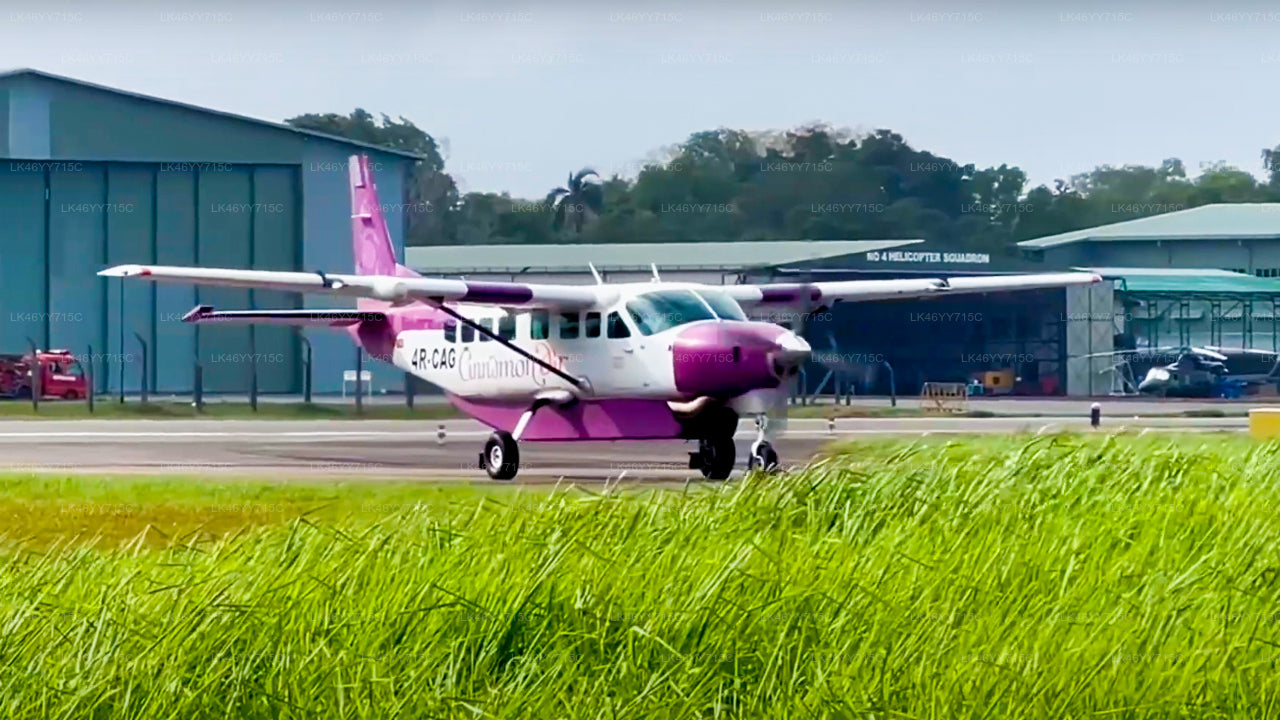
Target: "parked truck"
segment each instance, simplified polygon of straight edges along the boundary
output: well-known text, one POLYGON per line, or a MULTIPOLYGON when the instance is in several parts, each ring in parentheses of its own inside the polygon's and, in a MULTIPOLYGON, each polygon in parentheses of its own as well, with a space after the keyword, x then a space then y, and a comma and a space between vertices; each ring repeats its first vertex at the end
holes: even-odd
MULTIPOLYGON (((38 362, 41 399, 65 399, 72 400, 84 398, 88 392, 85 374, 79 362, 69 351, 63 350, 39 351, 36 355, 38 362)), ((28 354, 0 354, 0 397, 19 398, 30 398, 32 394, 32 367, 37 364, 32 362, 32 355, 28 354)))

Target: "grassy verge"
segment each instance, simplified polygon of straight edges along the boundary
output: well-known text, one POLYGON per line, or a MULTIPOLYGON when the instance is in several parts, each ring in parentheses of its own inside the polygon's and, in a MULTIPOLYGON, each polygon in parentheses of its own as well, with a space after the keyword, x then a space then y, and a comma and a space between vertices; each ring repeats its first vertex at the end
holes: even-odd
POLYGON ((450 419, 465 417, 450 405, 436 402, 419 404, 411 412, 405 405, 365 405, 362 414, 357 414, 353 404, 260 403, 256 412, 247 403, 227 402, 211 402, 205 404, 203 411, 198 412, 190 402, 155 401, 143 404, 134 400, 121 404, 116 399, 98 400, 91 415, 84 401, 46 401, 41 403, 38 412, 34 412, 29 402, 0 401, 0 418, 55 419, 121 418, 126 419, 204 418, 217 419, 269 419, 292 420, 325 419, 450 419))
POLYGON ((1233 439, 1090 436, 857 443, 793 476, 602 496, 571 488, 535 491, 504 486, 294 485, 12 478, 4 482, 6 533, 0 582, 0 714, 7 718, 64 717, 812 717, 1257 717, 1271 713, 1280 694, 1280 515, 1280 446, 1233 439), (96 520, 97 545, 73 531, 37 532, 59 508, 124 500, 137 506, 96 520), (215 519, 219 506, 237 504, 293 508, 257 517, 231 513, 204 537, 178 528, 215 519), (175 518, 170 542, 132 533, 137 524, 175 518), (108 532, 132 513, 134 526, 108 532))
MULTIPOLYGON (((821 405, 817 406, 790 406, 788 416, 792 418, 889 418, 938 417, 938 413, 928 413, 917 407, 821 405)), ((1142 413, 1144 418, 1203 418, 1248 417, 1248 408, 1199 408, 1182 410, 1172 409, 1164 412, 1142 413)), ((970 409, 945 416, 962 418, 1023 417, 1087 417, 1089 411, 1077 409, 1072 412, 1002 412, 979 409, 970 409)), ((1122 403, 1111 406, 1104 405, 1104 417, 1117 416, 1124 417, 1126 408, 1122 403)))

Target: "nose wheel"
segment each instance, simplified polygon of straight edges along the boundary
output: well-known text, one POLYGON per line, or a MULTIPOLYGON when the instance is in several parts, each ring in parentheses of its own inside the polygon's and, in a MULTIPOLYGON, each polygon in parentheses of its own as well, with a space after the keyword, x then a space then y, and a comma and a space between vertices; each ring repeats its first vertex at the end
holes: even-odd
POLYGON ((486 471, 492 480, 509 480, 514 478, 518 471, 519 465, 519 457, 518 444, 512 434, 502 431, 496 431, 490 436, 479 459, 480 467, 486 471))
POLYGON ((754 444, 748 459, 748 471, 759 470, 768 473, 776 472, 778 468, 778 455, 771 445, 766 441, 762 441, 754 444))
POLYGON ((771 444, 766 439, 766 430, 768 423, 767 415, 756 415, 757 437, 751 446, 748 458, 748 471, 757 470, 768 473, 772 473, 778 471, 778 456, 771 444))

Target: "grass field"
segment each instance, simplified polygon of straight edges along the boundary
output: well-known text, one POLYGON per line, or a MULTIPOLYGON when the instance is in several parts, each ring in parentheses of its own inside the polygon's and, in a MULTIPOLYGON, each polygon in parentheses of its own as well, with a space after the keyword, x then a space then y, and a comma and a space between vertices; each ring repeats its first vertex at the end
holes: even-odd
POLYGON ((0 583, 0 718, 264 718, 480 718, 869 717, 881 718, 1262 717, 1280 715, 1280 447, 1227 436, 1172 438, 1090 436, 856 444, 800 474, 670 490, 624 490, 604 495, 576 488, 532 489, 497 485, 269 484, 222 481, 6 478, 0 496, 4 552, 0 583))

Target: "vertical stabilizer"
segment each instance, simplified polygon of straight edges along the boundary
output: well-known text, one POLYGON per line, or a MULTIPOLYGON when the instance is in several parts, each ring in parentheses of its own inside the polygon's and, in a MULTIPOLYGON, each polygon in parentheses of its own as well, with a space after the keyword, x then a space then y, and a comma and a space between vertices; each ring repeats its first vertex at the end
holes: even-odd
POLYGON ((395 255, 369 165, 368 157, 364 155, 354 155, 349 158, 348 166, 351 196, 354 267, 354 273, 362 275, 399 275, 395 255))

